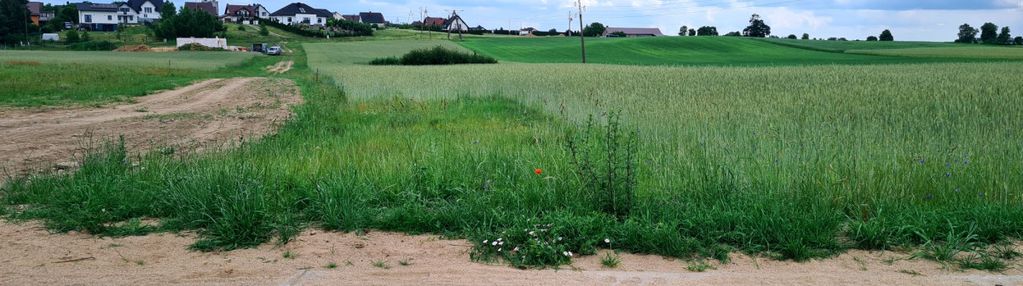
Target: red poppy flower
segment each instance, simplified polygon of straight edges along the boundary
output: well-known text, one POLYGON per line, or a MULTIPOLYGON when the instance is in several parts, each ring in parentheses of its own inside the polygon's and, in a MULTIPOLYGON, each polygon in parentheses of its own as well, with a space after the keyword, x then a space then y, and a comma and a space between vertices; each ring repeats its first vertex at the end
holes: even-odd
POLYGON ((538 168, 534 170, 534 173, 537 175, 541 175, 543 172, 543 170, 539 168, 538 168))

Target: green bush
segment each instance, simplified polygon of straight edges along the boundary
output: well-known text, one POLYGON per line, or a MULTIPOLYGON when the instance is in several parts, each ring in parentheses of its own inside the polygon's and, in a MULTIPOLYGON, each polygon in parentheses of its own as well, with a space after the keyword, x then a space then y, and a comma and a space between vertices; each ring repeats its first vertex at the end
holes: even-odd
POLYGON ((492 64, 497 63, 497 60, 491 57, 475 54, 469 54, 447 49, 441 46, 438 46, 431 49, 424 49, 414 50, 404 55, 400 58, 391 57, 374 59, 368 64, 375 65, 441 65, 464 64, 492 64))
POLYGON ((71 50, 86 51, 109 51, 117 49, 118 47, 115 43, 108 41, 85 41, 72 44, 67 47, 71 50))

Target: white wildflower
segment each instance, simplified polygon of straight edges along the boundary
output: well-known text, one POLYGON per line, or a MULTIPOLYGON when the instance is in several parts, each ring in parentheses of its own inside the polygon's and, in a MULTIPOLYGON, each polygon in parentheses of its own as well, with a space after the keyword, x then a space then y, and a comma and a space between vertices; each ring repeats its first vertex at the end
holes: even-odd
POLYGON ((559 241, 561 241, 563 238, 559 236, 557 239, 559 241))
POLYGON ((518 252, 519 251, 519 247, 515 247, 512 251, 514 252, 518 252))
POLYGON ((501 252, 502 252, 503 248, 500 248, 496 251, 501 252))
POLYGON ((497 246, 498 244, 497 240, 496 242, 495 240, 493 243, 492 241, 492 246, 497 246))
POLYGON ((529 235, 534 236, 535 236, 535 232, 533 231, 529 231, 529 235))
POLYGON ((610 239, 606 238, 604 240, 605 243, 610 243, 611 242, 610 239))
POLYGON ((485 240, 481 243, 485 244, 488 244, 489 240, 485 240))

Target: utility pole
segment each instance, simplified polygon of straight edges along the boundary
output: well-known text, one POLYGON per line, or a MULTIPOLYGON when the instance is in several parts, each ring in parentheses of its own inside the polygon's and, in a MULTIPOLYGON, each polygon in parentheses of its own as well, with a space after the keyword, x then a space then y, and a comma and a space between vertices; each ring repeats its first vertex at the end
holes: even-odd
POLYGON ((421 7, 420 11, 422 20, 421 22, 420 29, 420 37, 424 32, 425 34, 425 30, 426 22, 425 24, 427 12, 425 7, 421 7))
POLYGON ((583 33, 584 27, 583 15, 582 13, 584 8, 582 4, 581 5, 581 0, 577 0, 577 6, 578 10, 580 31, 579 32, 580 37, 581 49, 582 63, 585 64, 586 62, 585 38, 583 33))
POLYGON ((573 13, 570 11, 569 10, 568 17, 568 27, 566 30, 566 37, 570 37, 571 36, 570 31, 572 27, 572 22, 574 18, 573 17, 573 13))
POLYGON ((459 22, 457 22, 447 23, 449 27, 446 27, 447 31, 447 37, 450 41, 451 37, 451 30, 452 24, 458 25, 457 26, 459 36, 459 40, 463 40, 462 31, 463 26, 462 28, 461 22, 463 22, 460 17, 457 14, 458 11, 463 11, 461 10, 445 10, 451 12, 451 16, 449 17, 448 21, 452 21, 457 17, 459 22))

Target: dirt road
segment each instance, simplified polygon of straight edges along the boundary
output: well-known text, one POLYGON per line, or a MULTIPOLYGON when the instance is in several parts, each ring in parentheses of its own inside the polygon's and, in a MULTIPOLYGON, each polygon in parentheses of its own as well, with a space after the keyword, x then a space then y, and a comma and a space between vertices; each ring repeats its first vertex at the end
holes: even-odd
POLYGON ((937 263, 915 259, 900 253, 854 251, 832 259, 803 263, 785 262, 735 255, 732 262, 703 272, 689 272, 685 261, 652 256, 621 254, 621 265, 616 269, 601 268, 599 256, 577 257, 573 265, 557 270, 519 270, 505 266, 474 263, 468 259, 469 243, 463 240, 443 240, 430 235, 414 236, 393 233, 373 232, 363 235, 307 230, 290 243, 280 247, 269 244, 257 248, 217 253, 203 253, 186 250, 195 239, 192 235, 162 234, 121 238, 99 238, 82 234, 50 234, 38 223, 14 224, 0 220, 0 285, 104 284, 109 285, 193 284, 214 285, 560 285, 932 285, 1022 285, 1023 277, 1018 264, 1004 274, 975 271, 960 272, 945 270, 937 263))
POLYGON ((68 164, 83 155, 85 151, 124 135, 130 151, 137 152, 159 147, 173 147, 178 152, 189 152, 208 147, 236 144, 241 139, 259 138, 290 117, 290 107, 301 101, 298 88, 291 81, 280 79, 254 78, 231 78, 206 80, 186 87, 137 98, 134 103, 92 108, 83 107, 46 109, 0 109, 0 171, 7 172, 1 175, 21 175, 31 172, 53 170, 57 162, 60 168, 68 168, 68 164))

